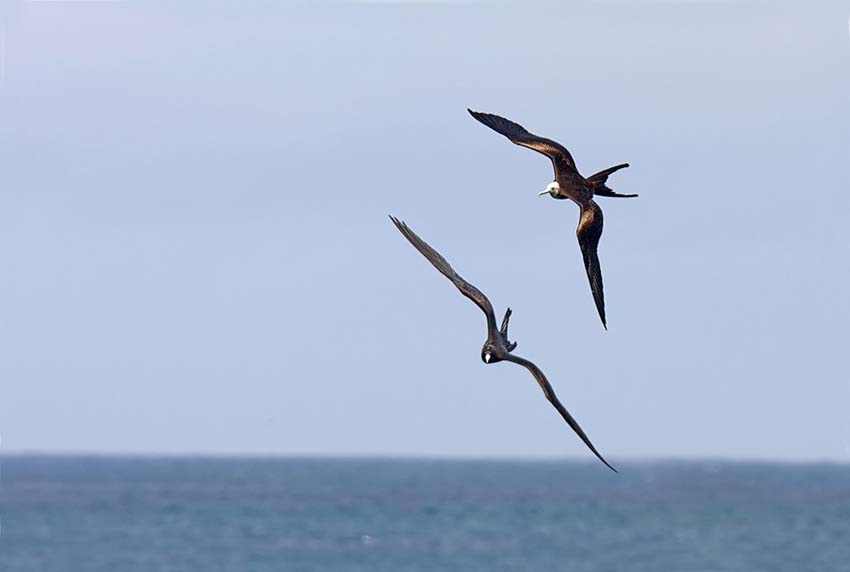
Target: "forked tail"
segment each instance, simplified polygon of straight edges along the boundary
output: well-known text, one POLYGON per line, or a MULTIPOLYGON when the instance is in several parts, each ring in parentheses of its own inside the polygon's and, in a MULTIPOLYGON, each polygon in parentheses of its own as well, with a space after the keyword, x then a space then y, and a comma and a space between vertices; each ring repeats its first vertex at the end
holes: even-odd
POLYGON ((517 343, 515 342, 511 343, 508 339, 508 329, 509 321, 512 311, 510 307, 508 307, 505 313, 500 329, 500 333, 507 348, 507 351, 510 352, 517 347, 517 343))
POLYGON ((594 195, 609 197, 629 198, 639 196, 636 194, 623 194, 617 193, 611 189, 606 184, 607 180, 610 175, 619 170, 628 167, 629 163, 623 163, 603 170, 588 177, 587 180, 592 186, 594 195))

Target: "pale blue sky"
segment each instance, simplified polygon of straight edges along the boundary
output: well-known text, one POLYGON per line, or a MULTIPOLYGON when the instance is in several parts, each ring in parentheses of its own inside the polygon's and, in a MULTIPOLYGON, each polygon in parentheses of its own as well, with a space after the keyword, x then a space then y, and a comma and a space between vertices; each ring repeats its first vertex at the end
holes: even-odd
POLYGON ((592 457, 544 399, 528 373, 512 364, 484 365, 478 356, 485 334, 483 317, 397 233, 386 214, 402 217, 491 298, 499 313, 510 304, 516 352, 537 362, 603 454, 614 463, 628 457, 731 457, 850 460, 850 352, 848 348, 850 261, 850 43, 846 2, 805 9, 758 3, 537 6, 483 5, 344 5, 220 8, 129 3, 3 3, 3 77, 0 83, 0 430, 5 451, 61 451, 592 457), (535 196, 553 177, 547 159, 514 145, 471 119, 467 107, 504 115, 569 147, 585 175, 625 160, 633 166, 611 178, 612 187, 639 200, 600 199, 607 223, 600 247, 610 331, 599 326, 575 241, 576 206, 535 196))

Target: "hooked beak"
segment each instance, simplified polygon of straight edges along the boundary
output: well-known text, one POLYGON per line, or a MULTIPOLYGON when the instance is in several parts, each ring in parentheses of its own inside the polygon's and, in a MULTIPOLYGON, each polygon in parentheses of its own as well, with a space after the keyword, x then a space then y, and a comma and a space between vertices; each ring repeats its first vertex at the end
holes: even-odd
POLYGON ((542 196, 546 194, 549 194, 549 192, 548 190, 544 190, 540 192, 539 192, 538 196, 542 196))

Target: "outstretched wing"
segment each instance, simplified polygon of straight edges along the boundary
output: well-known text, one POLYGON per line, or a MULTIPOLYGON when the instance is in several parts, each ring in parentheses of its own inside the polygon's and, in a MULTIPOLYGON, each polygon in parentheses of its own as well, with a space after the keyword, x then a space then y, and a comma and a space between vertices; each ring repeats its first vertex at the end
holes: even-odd
POLYGON ((508 354, 504 359, 508 360, 523 366, 530 371, 540 386, 546 398, 557 410, 566 422, 600 461, 613 471, 619 472, 606 461, 596 449, 578 423, 566 409, 557 397, 551 385, 541 370, 535 364, 528 360, 512 354, 508 354))
POLYGON ((457 274, 448 262, 435 250, 417 235, 402 221, 390 215, 392 221, 398 229, 417 250, 430 261, 432 265, 450 280, 462 294, 473 301, 485 314, 487 318, 488 332, 492 335, 497 333, 495 315, 492 305, 487 297, 473 285, 464 280, 461 276, 457 274))
POLYGON ((552 161, 555 173, 556 181, 562 173, 577 173, 575 163, 569 151, 563 146, 555 141, 532 134, 520 125, 502 117, 492 114, 477 112, 467 109, 473 118, 497 132, 505 136, 514 143, 537 151, 549 157, 552 161))
POLYGON ((601 269, 598 257, 598 245, 603 229, 603 217, 601 208, 595 202, 591 201, 582 208, 577 229, 577 236, 590 286, 598 313, 605 329, 607 328, 604 299, 603 283, 601 269))

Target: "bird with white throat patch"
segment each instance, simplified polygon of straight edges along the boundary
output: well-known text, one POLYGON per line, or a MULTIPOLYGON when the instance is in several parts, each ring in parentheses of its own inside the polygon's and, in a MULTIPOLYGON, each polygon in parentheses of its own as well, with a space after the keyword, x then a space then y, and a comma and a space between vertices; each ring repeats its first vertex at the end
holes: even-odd
POLYGON ((510 308, 506 310, 500 328, 496 328, 496 318, 491 302, 479 289, 462 278, 441 255, 417 235, 402 221, 390 215, 390 218, 396 227, 405 237, 432 265, 452 282, 462 294, 474 302, 485 314, 487 321, 487 339, 481 349, 481 359, 486 364, 509 361, 525 367, 533 376, 540 386, 546 398, 556 409, 566 422, 600 461, 613 471, 618 472, 601 455, 596 449, 578 423, 561 403, 543 372, 533 363, 527 359, 511 354, 518 344, 508 341, 508 324, 512 312, 510 308))
POLYGON ((520 125, 497 115, 472 111, 468 109, 473 118, 506 137, 515 144, 529 148, 545 155, 551 159, 554 170, 554 180, 539 195, 547 194, 556 199, 570 199, 580 207, 579 223, 576 232, 593 298, 603 326, 607 329, 602 276, 598 255, 598 244, 603 230, 603 219, 602 210, 593 199, 594 196, 629 198, 639 196, 635 194, 622 194, 614 192, 606 185, 608 177, 613 173, 630 165, 626 163, 615 165, 586 178, 579 173, 570 152, 562 145, 552 140, 532 134, 520 125))

